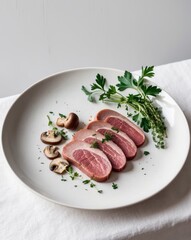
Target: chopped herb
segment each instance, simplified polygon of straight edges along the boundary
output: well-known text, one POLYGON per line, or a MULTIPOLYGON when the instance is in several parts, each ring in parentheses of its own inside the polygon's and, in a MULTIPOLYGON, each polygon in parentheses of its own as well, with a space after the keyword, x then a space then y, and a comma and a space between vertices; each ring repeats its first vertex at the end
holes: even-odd
POLYGON ((98 193, 103 193, 103 190, 98 190, 98 193))
POLYGON ((91 180, 87 180, 89 179, 83 181, 84 184, 89 184, 91 180))
POLYGON ((96 134, 92 134, 92 136, 96 136, 98 134, 94 133, 96 134))
POLYGON ((62 178, 61 181, 67 181, 67 179, 62 178))
POLYGON ((72 180, 76 180, 74 179, 79 178, 82 176, 77 172, 74 172, 73 167, 71 166, 69 166, 66 171, 67 171, 67 172, 72 180))
POLYGON ((50 111, 49 113, 53 115, 54 115, 54 112, 50 111))
POLYGON ((141 74, 136 80, 131 72, 125 71, 123 76, 118 76, 118 84, 114 85, 110 85, 107 87, 105 78, 99 74, 96 75, 95 83, 91 84, 91 92, 82 85, 82 91, 87 95, 90 102, 95 102, 95 95, 98 95, 100 101, 107 103, 116 103, 118 108, 124 105, 128 115, 146 132, 151 132, 154 141, 157 148, 165 148, 165 140, 167 137, 166 127, 165 124, 161 109, 155 106, 153 102, 153 98, 159 95, 162 90, 156 86, 149 85, 147 79, 154 77, 154 66, 147 67, 142 68, 141 74), (127 96, 120 93, 127 89, 132 89, 136 91, 136 94, 129 93, 127 96), (129 108, 134 110, 134 113, 128 112, 129 108))
POLYGON ((112 188, 114 189, 118 189, 118 185, 116 183, 112 183, 112 188))
MULTIPOLYGON (((72 180, 75 180, 77 178, 81 180, 84 185, 88 185, 92 188, 94 188, 100 193, 102 193, 102 190, 98 190, 95 183, 90 179, 85 179, 84 181, 82 177, 78 172, 74 172, 73 168, 74 167, 70 166, 67 168, 67 172, 72 180)), ((64 181, 62 176, 61 182, 62 181, 64 181)), ((77 187, 77 185, 74 185, 74 187, 77 187)), ((87 190, 86 188, 85 190, 87 190)))
POLYGON ((75 172, 70 175, 70 176, 72 180, 76 179, 76 178, 80 177, 79 173, 77 172, 75 172))
POLYGON ((104 142, 112 140, 112 135, 106 132, 104 135, 106 137, 102 139, 102 143, 104 143, 104 142))
POLYGON ((61 176, 61 181, 66 181, 68 180, 64 178, 62 174, 61 176))
POLYGON ((96 189, 98 193, 102 193, 103 191, 102 190, 98 190, 96 185, 91 179, 87 179, 82 182, 86 185, 89 184, 90 188, 95 188, 96 189))
POLYGON ((118 133, 119 131, 119 129, 115 127, 110 128, 118 133))
POLYGON ((67 169, 69 174, 72 174, 73 172, 73 167, 70 165, 67 169))
POLYGON ((63 139, 67 140, 68 138, 67 133, 62 129, 56 133, 58 133, 58 135, 61 135, 63 139))
POLYGON ((90 148, 99 148, 99 143, 96 141, 94 141, 90 146, 90 148))
POLYGON ((79 177, 80 176, 78 172, 74 172, 74 177, 79 177))
POLYGON ((96 186, 95 184, 91 182, 90 185, 91 189, 92 188, 96 186))
POLYGON ((67 117, 63 114, 59 113, 59 115, 61 118, 65 118, 67 117))
POLYGON ((146 151, 144 151, 144 155, 146 156, 150 154, 150 152, 146 151))

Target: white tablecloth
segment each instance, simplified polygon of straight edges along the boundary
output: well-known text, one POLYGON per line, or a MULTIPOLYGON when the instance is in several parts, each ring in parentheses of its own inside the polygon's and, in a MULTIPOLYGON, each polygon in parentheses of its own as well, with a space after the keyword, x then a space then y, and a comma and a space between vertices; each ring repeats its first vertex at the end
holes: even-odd
MULTIPOLYGON (((186 162, 180 173, 172 183, 162 191, 153 197, 145 201, 135 205, 121 209, 104 211, 91 211, 74 209, 61 206, 47 201, 32 193, 18 180, 10 169, 3 156, 2 149, 0 149, 0 239, 5 240, 11 240, 15 239, 20 240, 44 240, 58 240, 62 239, 73 240, 92 240, 96 239, 103 240, 113 239, 117 240, 134 239, 139 240, 148 239, 178 239, 185 240, 190 239, 191 233, 191 154, 190 152, 186 162)), ((155 70, 156 73, 155 82, 169 93, 173 97, 183 110, 188 120, 189 126, 191 126, 191 60, 180 62, 157 67, 155 70)), ((2 127, 4 117, 8 109, 17 96, 13 96, 6 98, 0 99, 0 126, 2 127)), ((184 142, 184 139, 179 140, 184 142)))

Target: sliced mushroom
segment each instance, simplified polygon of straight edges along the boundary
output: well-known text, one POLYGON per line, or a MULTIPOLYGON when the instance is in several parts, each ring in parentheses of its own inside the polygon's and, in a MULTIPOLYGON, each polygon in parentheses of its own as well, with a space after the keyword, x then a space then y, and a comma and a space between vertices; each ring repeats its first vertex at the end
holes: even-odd
POLYGON ((41 140, 43 143, 50 144, 57 144, 61 142, 62 138, 62 136, 60 135, 56 135, 54 130, 49 130, 47 131, 42 133, 41 136, 41 140))
POLYGON ((54 173, 62 174, 65 170, 66 172, 66 169, 69 165, 68 160, 67 162, 64 158, 63 160, 60 156, 60 158, 55 158, 57 159, 52 160, 49 166, 50 170, 56 172, 54 173))
POLYGON ((46 146, 44 150, 44 153, 47 158, 52 159, 57 158, 60 154, 57 147, 55 146, 48 145, 50 146, 46 146))
POLYGON ((58 118, 56 122, 57 126, 62 127, 64 127, 65 122, 65 118, 61 117, 59 118, 58 118))
POLYGON ((76 113, 71 112, 68 116, 67 118, 58 118, 56 124, 61 127, 65 127, 65 128, 73 130, 76 129, 79 123, 79 118, 76 113))

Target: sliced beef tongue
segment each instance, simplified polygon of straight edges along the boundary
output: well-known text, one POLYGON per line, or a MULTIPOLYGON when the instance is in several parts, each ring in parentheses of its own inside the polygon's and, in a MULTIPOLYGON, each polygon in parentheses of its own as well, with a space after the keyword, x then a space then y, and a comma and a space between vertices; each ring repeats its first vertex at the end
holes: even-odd
POLYGON ((110 139, 120 147, 124 153, 128 161, 134 158, 137 152, 137 148, 134 142, 124 133, 118 130, 112 130, 114 129, 112 125, 106 122, 102 121, 93 121, 87 125, 87 129, 91 129, 97 131, 103 135, 105 136, 105 138, 106 142, 110 139), (108 138, 109 135, 109 139, 108 138))
POLYGON ((126 133, 134 142, 137 146, 141 146, 144 142, 145 140, 145 136, 142 130, 133 123, 131 121, 121 114, 115 111, 108 109, 104 109, 97 113, 96 120, 101 120, 109 123, 116 128, 126 133))
POLYGON ((63 147, 63 151, 62 153, 64 158, 66 159, 78 168, 84 173, 88 176, 96 181, 101 181, 99 182, 105 181, 108 179, 111 172, 112 168, 111 164, 107 157, 101 150, 92 148, 90 147, 91 145, 83 141, 77 140, 75 140, 70 142, 63 147))
POLYGON ((104 152, 110 161, 112 166, 113 170, 118 171, 120 171, 125 167, 126 163, 126 157, 123 152, 114 142, 110 141, 102 143, 103 138, 104 140, 104 135, 103 135, 100 133, 90 129, 82 129, 75 133, 74 137, 72 138, 75 140, 81 140, 91 144, 92 147, 94 148, 98 148, 104 152))

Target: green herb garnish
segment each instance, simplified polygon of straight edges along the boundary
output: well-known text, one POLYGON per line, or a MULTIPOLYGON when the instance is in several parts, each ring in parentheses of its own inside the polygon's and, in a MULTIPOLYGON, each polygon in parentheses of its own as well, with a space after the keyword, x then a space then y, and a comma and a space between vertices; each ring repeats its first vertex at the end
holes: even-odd
POLYGON ((125 71, 123 76, 118 76, 118 82, 115 86, 113 85, 106 86, 106 79, 98 73, 96 77, 95 83, 91 84, 91 91, 87 90, 83 85, 82 90, 88 97, 88 101, 95 102, 96 100, 95 96, 98 95, 100 100, 106 103, 116 103, 118 108, 124 105, 127 111, 127 115, 131 117, 145 132, 151 132, 154 141, 157 148, 165 148, 165 140, 167 136, 165 123, 160 109, 154 105, 153 101, 154 97, 158 96, 162 90, 156 86, 150 85, 146 79, 154 77, 154 66, 142 68, 141 74, 136 80, 131 72, 125 71), (120 93, 129 89, 133 89, 136 93, 135 94, 129 93, 128 95, 120 93), (136 112, 131 113, 132 108, 136 112))
POLYGON ((91 180, 89 179, 85 180, 82 182, 85 184, 89 184, 91 180))
POLYGON ((90 148, 99 148, 99 143, 96 141, 94 141, 90 146, 90 148))
POLYGON ((53 126, 53 123, 50 118, 48 114, 47 116, 48 120, 48 126, 53 126))
POLYGON ((92 183, 91 181, 90 186, 92 188, 96 186, 93 182, 92 183))
POLYGON ((104 135, 105 138, 102 139, 102 143, 112 140, 112 135, 106 132, 104 135))
POLYGON ((112 188, 115 189, 113 190, 118 189, 118 185, 116 183, 112 183, 112 188))
POLYGON ((59 113, 59 115, 61 118, 65 118, 67 117, 63 114, 59 113))
POLYGON ((90 179, 85 179, 87 180, 82 181, 85 185, 89 184, 90 188, 95 188, 96 189, 98 193, 103 193, 103 190, 101 190, 97 189, 97 187, 95 183, 90 179))
POLYGON ((64 178, 62 174, 61 176, 61 181, 66 181, 68 180, 64 178))
POLYGON ((70 165, 69 167, 68 165, 67 172, 72 180, 76 180, 74 179, 79 178, 82 176, 77 172, 74 172, 73 167, 70 165))
POLYGON ((119 129, 115 127, 110 128, 118 133, 119 131, 119 129))
POLYGON ((146 151, 144 151, 144 155, 146 156, 150 154, 150 152, 146 151))
POLYGON ((48 126, 52 127, 52 129, 54 132, 54 133, 56 136, 61 135, 63 139, 67 140, 68 138, 67 134, 63 129, 59 130, 54 124, 52 120, 50 119, 49 115, 47 115, 48 121, 48 126))

